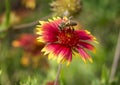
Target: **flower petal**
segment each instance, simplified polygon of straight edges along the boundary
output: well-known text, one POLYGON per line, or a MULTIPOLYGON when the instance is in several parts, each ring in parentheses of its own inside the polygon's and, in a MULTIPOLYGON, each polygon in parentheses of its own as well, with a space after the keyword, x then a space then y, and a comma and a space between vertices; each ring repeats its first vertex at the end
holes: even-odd
POLYGON ((86 53, 88 52, 85 52, 85 50, 79 47, 78 50, 78 51, 81 56, 81 57, 86 64, 86 60, 88 59, 91 63, 93 62, 91 57, 86 53))
POLYGON ((57 56, 62 49, 62 46, 59 44, 49 44, 45 46, 42 50, 42 52, 46 52, 44 54, 52 53, 57 56))
POLYGON ((75 32, 77 33, 78 37, 82 40, 86 40, 95 41, 97 39, 95 37, 90 34, 91 33, 86 30, 76 30, 75 32))
POLYGON ((63 46, 61 51, 58 56, 58 60, 60 63, 59 58, 61 59, 61 56, 63 58, 62 62, 65 58, 66 61, 71 62, 72 58, 72 53, 71 48, 70 48, 63 46))
POLYGON ((88 42, 79 41, 79 46, 82 47, 86 48, 87 49, 93 51, 91 52, 95 52, 95 48, 92 44, 86 43, 88 42))
POLYGON ((72 59, 72 52, 70 48, 68 47, 63 46, 65 45, 55 44, 49 44, 45 46, 42 50, 42 52, 46 52, 43 54, 47 55, 45 54, 49 54, 48 57, 49 59, 56 58, 57 58, 57 62, 59 63, 65 61, 63 60, 68 61, 68 65, 71 61, 72 59))

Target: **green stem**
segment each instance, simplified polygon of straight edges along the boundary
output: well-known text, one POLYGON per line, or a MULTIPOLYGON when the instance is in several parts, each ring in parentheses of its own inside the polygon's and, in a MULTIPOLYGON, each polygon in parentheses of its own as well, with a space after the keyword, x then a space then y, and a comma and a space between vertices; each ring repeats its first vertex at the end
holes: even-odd
POLYGON ((60 73, 61 72, 62 64, 60 63, 59 65, 57 74, 56 79, 54 83, 54 85, 57 85, 60 73))
POLYGON ((115 76, 115 75, 119 61, 120 57, 120 31, 119 34, 117 44, 115 53, 114 58, 112 65, 110 77, 109 82, 112 82, 115 76))
POLYGON ((6 21, 5 22, 6 26, 9 26, 10 20, 10 5, 9 0, 5 0, 5 4, 6 12, 6 21))

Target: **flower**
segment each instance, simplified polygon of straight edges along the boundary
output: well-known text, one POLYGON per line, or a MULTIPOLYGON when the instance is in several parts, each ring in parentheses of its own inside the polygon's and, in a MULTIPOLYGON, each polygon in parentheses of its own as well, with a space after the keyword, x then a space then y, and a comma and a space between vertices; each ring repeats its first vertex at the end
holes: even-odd
MULTIPOLYGON (((11 11, 9 17, 10 15, 10 18, 9 25, 12 26, 19 23, 20 21, 20 17, 15 11, 11 11)), ((1 17, 1 22, 0 23, 5 23, 7 20, 5 12, 1 17)))
POLYGON ((77 30, 75 30, 74 26, 70 26, 70 24, 62 27, 59 27, 63 24, 65 24, 69 22, 69 19, 66 17, 62 17, 64 18, 56 17, 58 18, 48 19, 48 21, 40 21, 40 25, 37 26, 36 31, 37 29, 36 34, 38 34, 38 38, 37 38, 39 42, 41 42, 45 43, 45 45, 43 49, 40 51, 44 52, 45 55, 48 54, 48 58, 51 59, 56 59, 57 57, 57 62, 60 63, 60 62, 65 63, 63 62, 67 61, 67 65, 69 65, 69 64, 72 60, 72 56, 75 56, 79 54, 84 61, 85 63, 87 59, 91 62, 92 62, 92 58, 90 57, 86 51, 87 50, 89 50, 93 52, 95 51, 95 47, 90 43, 95 42, 96 42, 96 38, 92 35, 86 30, 81 30, 83 29, 77 30))
POLYGON ((79 13, 80 11, 81 13, 82 5, 81 0, 52 0, 54 1, 50 4, 52 8, 52 10, 55 16, 57 15, 58 16, 72 16, 79 13))
POLYGON ((22 34, 18 39, 13 41, 12 44, 14 47, 19 47, 23 48, 24 52, 23 50, 23 56, 21 58, 21 64, 25 66, 29 66, 32 65, 32 67, 37 68, 35 67, 40 67, 45 68, 45 69, 49 67, 49 65, 47 59, 47 58, 42 55, 41 50, 43 48, 44 44, 37 41, 36 38, 37 36, 36 35, 28 34, 22 34))
MULTIPOLYGON (((54 81, 50 81, 45 84, 47 85, 54 85, 55 82, 54 81)), ((58 81, 56 85, 60 85, 58 83, 58 81)))
POLYGON ((36 4, 36 0, 22 0, 22 4, 26 6, 25 7, 33 10, 34 8, 35 10, 36 4))
POLYGON ((43 48, 44 44, 42 43, 38 43, 36 39, 37 36, 36 35, 28 34, 22 34, 18 40, 14 40, 12 44, 14 47, 22 47, 26 52, 31 54, 32 55, 39 55, 41 51, 39 51, 43 48))

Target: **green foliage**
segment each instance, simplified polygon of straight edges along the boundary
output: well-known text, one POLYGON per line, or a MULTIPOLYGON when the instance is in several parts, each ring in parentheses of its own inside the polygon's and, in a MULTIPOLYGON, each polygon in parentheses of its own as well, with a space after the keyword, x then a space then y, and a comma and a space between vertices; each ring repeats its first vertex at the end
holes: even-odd
POLYGON ((5 0, 6 12, 6 23, 5 23, 8 27, 10 20, 10 4, 9 0, 5 0))
POLYGON ((5 0, 5 4, 6 12, 6 18, 4 22, 0 25, 0 32, 8 29, 10 25, 10 4, 9 0, 5 0))
POLYGON ((20 85, 39 85, 38 82, 37 78, 36 77, 32 77, 28 76, 29 77, 24 79, 24 78, 20 81, 20 85))
POLYGON ((101 80, 101 84, 103 85, 107 85, 109 80, 109 74, 108 70, 104 65, 102 69, 101 80))

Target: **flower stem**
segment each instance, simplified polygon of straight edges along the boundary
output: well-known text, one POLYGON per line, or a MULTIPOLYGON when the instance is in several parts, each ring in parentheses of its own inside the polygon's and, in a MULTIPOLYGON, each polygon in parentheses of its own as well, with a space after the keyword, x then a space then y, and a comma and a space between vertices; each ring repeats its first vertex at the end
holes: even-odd
POLYGON ((115 76, 115 75, 119 61, 120 57, 120 31, 119 33, 118 40, 115 53, 114 58, 112 65, 110 77, 109 82, 112 82, 115 76))
POLYGON ((61 72, 62 64, 60 63, 59 65, 57 74, 56 79, 54 83, 54 85, 57 85, 60 73, 61 72))
POLYGON ((6 13, 6 23, 5 23, 7 27, 9 25, 10 21, 10 4, 9 0, 5 0, 6 13))
POLYGON ((34 27, 32 26, 37 25, 39 20, 45 20, 50 17, 51 17, 51 14, 50 14, 46 16, 41 18, 38 20, 32 22, 19 25, 16 25, 11 28, 15 30, 16 30, 29 28, 34 27))

